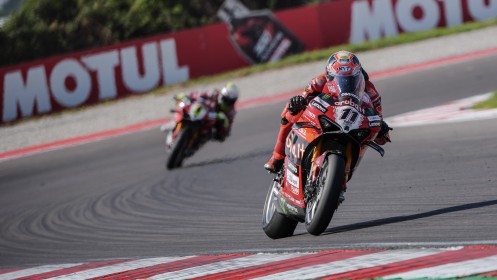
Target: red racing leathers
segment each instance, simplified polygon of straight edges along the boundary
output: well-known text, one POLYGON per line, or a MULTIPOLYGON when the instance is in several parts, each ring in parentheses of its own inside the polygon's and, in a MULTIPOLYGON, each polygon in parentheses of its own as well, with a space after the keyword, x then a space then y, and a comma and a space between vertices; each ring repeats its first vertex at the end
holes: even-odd
MULTIPOLYGON (((280 129, 274 149, 273 154, 273 159, 283 159, 285 156, 285 139, 291 130, 292 126, 300 117, 304 110, 294 115, 288 109, 288 104, 287 104, 281 115, 282 116, 280 129)), ((326 73, 324 73, 311 80, 311 81, 305 88, 302 94, 308 104, 315 97, 321 93, 327 93, 331 95, 336 94, 328 91, 326 73)), ((382 111, 381 98, 372 82, 366 79, 365 87, 365 91, 371 102, 376 110, 378 115, 382 118, 382 111)), ((374 140, 377 144, 383 145, 390 140, 388 134, 380 135, 374 140)))

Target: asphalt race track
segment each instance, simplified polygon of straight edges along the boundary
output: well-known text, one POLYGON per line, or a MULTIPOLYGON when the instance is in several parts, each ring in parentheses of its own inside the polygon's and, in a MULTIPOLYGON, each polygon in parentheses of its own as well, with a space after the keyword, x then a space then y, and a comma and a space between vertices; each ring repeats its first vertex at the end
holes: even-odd
MULTIPOLYGON (((184 168, 169 172, 164 167, 163 135, 156 129, 78 146, 0 162, 0 267, 11 267, 107 259, 237 252, 300 251, 308 249, 426 246, 473 244, 497 244, 497 140, 497 122, 493 120, 395 129, 392 134, 393 143, 386 146, 386 155, 383 159, 375 151, 369 151, 349 184, 346 199, 324 234, 318 237, 307 234, 302 224, 297 228, 295 236, 280 240, 269 240, 261 230, 261 214, 266 193, 272 178, 261 167, 268 158, 274 144, 283 102, 240 110, 231 137, 224 143, 210 143, 186 162, 184 168)), ((497 89, 497 56, 486 57, 378 80, 376 84, 383 96, 384 112, 387 117, 490 91, 497 89)))

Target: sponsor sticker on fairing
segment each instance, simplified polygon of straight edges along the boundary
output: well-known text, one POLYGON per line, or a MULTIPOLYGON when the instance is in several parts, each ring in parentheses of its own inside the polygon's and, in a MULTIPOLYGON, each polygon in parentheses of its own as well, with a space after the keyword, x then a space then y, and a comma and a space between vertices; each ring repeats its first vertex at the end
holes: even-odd
POLYGON ((375 115, 376 116, 368 116, 368 120, 371 122, 377 121, 381 121, 381 118, 379 116, 375 115))
POLYGON ((287 172, 287 174, 286 179, 290 186, 291 192, 297 195, 299 194, 299 179, 297 176, 290 172, 287 172))
POLYGON ((360 112, 362 114, 364 114, 364 110, 360 105, 356 103, 351 100, 342 100, 344 101, 339 101, 334 103, 335 106, 350 106, 354 108, 360 112))
POLYGON ((317 102, 313 100, 310 105, 316 108, 323 113, 326 113, 327 111, 327 109, 317 102))
POLYGON ((289 203, 285 203, 286 209, 293 214, 298 214, 298 209, 294 206, 289 203))
POLYGON ((317 97, 312 100, 317 102, 326 108, 330 106, 330 104, 324 100, 319 97, 317 97))
POLYGON ((288 163, 287 167, 288 171, 290 171, 294 174, 298 175, 298 169, 293 163, 289 162, 288 163))
POLYGON ((351 97, 355 99, 355 100, 359 100, 359 98, 356 94, 345 92, 344 92, 340 94, 342 98, 343 97, 351 97))

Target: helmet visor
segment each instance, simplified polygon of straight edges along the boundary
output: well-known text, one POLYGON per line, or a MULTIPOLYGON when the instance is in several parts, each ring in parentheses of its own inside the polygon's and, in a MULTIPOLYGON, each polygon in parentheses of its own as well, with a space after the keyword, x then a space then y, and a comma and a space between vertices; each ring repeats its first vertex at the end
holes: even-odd
POLYGON ((353 98, 357 102, 361 102, 364 94, 364 79, 362 73, 357 73, 359 74, 348 76, 342 76, 338 75, 334 77, 333 81, 336 85, 339 94, 339 98, 342 99, 353 98))

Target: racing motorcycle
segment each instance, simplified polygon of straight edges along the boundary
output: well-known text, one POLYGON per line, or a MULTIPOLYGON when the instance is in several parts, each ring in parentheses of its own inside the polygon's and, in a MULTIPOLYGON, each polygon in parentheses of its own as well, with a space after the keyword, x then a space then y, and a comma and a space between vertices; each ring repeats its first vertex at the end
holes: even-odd
POLYGON ((313 235, 319 235, 325 231, 340 203, 340 193, 345 190, 346 181, 350 180, 369 146, 384 156, 384 150, 373 141, 381 130, 381 118, 377 115, 371 102, 362 102, 367 96, 362 97, 352 93, 341 94, 339 98, 322 92, 308 104, 286 139, 286 156, 283 167, 276 175, 266 197, 263 213, 263 229, 267 236, 273 239, 291 236, 299 222, 304 223, 307 231, 313 235))
POLYGON ((165 144, 168 157, 165 164, 167 169, 172 169, 181 167, 184 159, 191 156, 204 144, 212 138, 214 128, 216 121, 216 113, 211 109, 213 104, 210 99, 203 97, 193 100, 186 96, 178 98, 174 97, 177 102, 175 109, 170 110, 174 113, 174 121, 161 127, 162 131, 167 133, 165 144))

